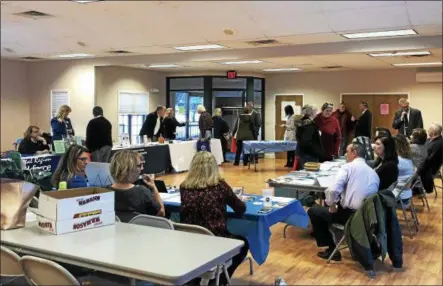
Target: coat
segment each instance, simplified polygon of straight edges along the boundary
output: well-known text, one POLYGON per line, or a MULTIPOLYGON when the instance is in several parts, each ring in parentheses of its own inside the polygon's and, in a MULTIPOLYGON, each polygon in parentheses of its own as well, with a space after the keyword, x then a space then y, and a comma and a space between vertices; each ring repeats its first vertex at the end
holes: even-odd
POLYGON ((374 260, 381 255, 383 262, 388 252, 394 268, 401 268, 403 264, 403 251, 402 234, 396 212, 397 203, 393 193, 389 190, 384 190, 372 195, 365 199, 362 206, 347 222, 345 226, 345 234, 348 246, 352 257, 356 260, 367 270, 373 270, 374 260))
POLYGON ((295 122, 295 115, 292 115, 288 118, 287 118, 285 126, 284 141, 296 141, 295 134, 296 129, 295 122))
POLYGON ((366 137, 371 138, 372 132, 372 113, 368 110, 367 110, 357 119, 356 123, 355 132, 355 137, 363 136, 366 137))
POLYGON ((163 133, 163 119, 161 116, 160 121, 160 126, 159 131, 155 135, 154 132, 158 117, 157 112, 153 112, 149 114, 148 114, 143 124, 139 134, 141 136, 147 135, 148 138, 153 138, 154 136, 158 136, 163 133))
MULTIPOLYGON (((408 122, 408 126, 406 130, 406 134, 408 138, 409 137, 411 136, 413 130, 417 128, 423 128, 423 121, 421 111, 417 109, 411 108, 409 107, 410 110, 409 115, 408 122)), ((401 134, 405 134, 405 127, 404 122, 402 118, 402 115, 403 109, 398 109, 395 113, 392 125, 392 128, 397 129, 400 135, 401 134)))
POLYGON ((215 116, 212 118, 213 122, 213 129, 214 129, 213 133, 213 137, 221 140, 221 142, 223 150, 227 150, 227 141, 223 135, 231 130, 230 129, 229 124, 220 116, 215 116))
POLYGON ((332 116, 336 118, 339 121, 342 137, 346 139, 349 134, 352 133, 354 126, 353 122, 351 121, 352 115, 346 108, 344 112, 341 112, 338 108, 337 110, 333 112, 332 116))
POLYGON ((258 140, 258 136, 260 131, 261 125, 261 118, 260 113, 256 112, 258 111, 253 110, 251 113, 252 118, 254 127, 254 140, 258 140))
POLYGON ((64 136, 65 137, 70 136, 74 136, 75 134, 70 118, 65 118, 64 122, 61 122, 57 120, 58 119, 54 117, 51 121, 51 125, 53 136, 53 140, 62 140, 64 136))
POLYGON ((417 168, 417 172, 420 176, 424 187, 427 193, 433 192, 434 184, 434 177, 437 173, 439 169, 442 165, 443 155, 443 139, 441 135, 433 140, 426 143, 427 152, 427 156, 425 161, 417 168))
POLYGON ((338 120, 334 117, 330 116, 331 117, 325 117, 320 113, 315 117, 314 121, 318 127, 321 132, 321 140, 325 155, 322 159, 325 161, 329 161, 333 159, 333 157, 338 157, 341 141, 342 140, 341 136, 341 132, 338 120))
POLYGON ((302 157, 307 156, 316 158, 320 161, 324 156, 324 152, 323 147, 321 142, 319 130, 316 124, 312 120, 307 117, 303 117, 296 123, 296 139, 297 143, 296 152, 297 156, 302 157))
POLYGON ((236 139, 236 140, 240 141, 244 141, 255 140, 256 136, 255 135, 255 129, 256 131, 254 124, 251 114, 241 114, 238 118, 235 125, 233 132, 236 139))
POLYGON ((164 132, 163 136, 168 139, 176 139, 176 128, 178 127, 182 127, 186 125, 186 123, 179 123, 175 117, 169 118, 170 117, 166 117, 163 121, 163 132, 164 132))
POLYGON ((199 122, 200 138, 205 138, 206 136, 206 131, 211 131, 212 129, 212 118, 208 111, 205 111, 201 113, 199 118, 199 122))

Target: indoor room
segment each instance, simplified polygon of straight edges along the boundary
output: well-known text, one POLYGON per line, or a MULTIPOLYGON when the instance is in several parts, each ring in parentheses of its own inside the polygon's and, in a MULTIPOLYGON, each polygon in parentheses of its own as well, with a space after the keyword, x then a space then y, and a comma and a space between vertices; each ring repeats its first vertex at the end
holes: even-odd
POLYGON ((1 280, 4 285, 442 285, 442 213, 443 149, 442 126, 442 1, 148 1, 68 0, 64 1, 1 1, 1 187, 1 280))

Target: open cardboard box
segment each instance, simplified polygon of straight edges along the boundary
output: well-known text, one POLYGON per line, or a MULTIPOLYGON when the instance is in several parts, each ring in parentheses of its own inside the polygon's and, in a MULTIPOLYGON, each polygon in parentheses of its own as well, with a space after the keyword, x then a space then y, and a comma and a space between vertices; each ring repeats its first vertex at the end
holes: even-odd
POLYGON ((87 188, 73 189, 61 191, 53 191, 41 193, 39 198, 38 219, 37 217, 39 227, 54 234, 60 234, 98 227, 115 223, 114 198, 114 192, 104 188, 94 188, 87 188))

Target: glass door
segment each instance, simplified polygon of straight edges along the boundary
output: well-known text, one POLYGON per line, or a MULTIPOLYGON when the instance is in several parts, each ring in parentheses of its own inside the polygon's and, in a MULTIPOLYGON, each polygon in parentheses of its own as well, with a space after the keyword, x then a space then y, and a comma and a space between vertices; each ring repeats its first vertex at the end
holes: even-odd
POLYGON ((174 105, 175 115, 178 122, 186 122, 186 128, 177 127, 177 139, 184 140, 190 138, 199 138, 199 130, 198 125, 199 115, 197 112, 197 106, 203 103, 203 95, 197 92, 175 92, 174 105))
POLYGON ((198 105, 203 105, 203 96, 199 96, 191 95, 189 97, 189 102, 188 117, 189 119, 187 129, 187 137, 192 139, 197 138, 199 137, 200 133, 198 126, 198 123, 200 115, 198 114, 197 109, 198 105))

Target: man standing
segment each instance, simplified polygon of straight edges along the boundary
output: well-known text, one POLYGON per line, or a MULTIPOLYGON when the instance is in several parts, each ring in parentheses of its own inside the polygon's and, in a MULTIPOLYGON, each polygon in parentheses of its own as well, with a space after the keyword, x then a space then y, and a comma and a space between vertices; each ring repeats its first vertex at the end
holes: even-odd
POLYGON ((145 135, 153 142, 157 141, 159 137, 163 134, 163 118, 165 114, 166 110, 166 107, 162 105, 158 106, 157 105, 156 111, 153 112, 147 115, 146 119, 140 131, 139 135, 143 137, 145 135))
POLYGON ((404 98, 399 99, 399 104, 401 105, 401 109, 397 110, 395 113, 392 125, 393 128, 398 130, 399 134, 405 135, 409 138, 411 135, 413 130, 417 128, 423 128, 423 121, 421 111, 410 107, 408 99, 404 98))
POLYGON ((346 109, 346 105, 342 102, 339 106, 339 108, 331 115, 333 116, 339 121, 341 133, 342 140, 341 141, 339 155, 342 156, 344 155, 346 151, 346 147, 348 142, 349 136, 352 132, 353 126, 352 118, 352 114, 346 109))
MULTIPOLYGON (((325 251, 317 253, 320 258, 327 259, 332 253, 336 246, 329 230, 329 226, 334 223, 345 224, 352 214, 361 207, 365 198, 377 192, 379 187, 379 178, 375 171, 367 165, 364 159, 365 155, 365 149, 360 143, 352 143, 347 146, 345 158, 348 163, 341 167, 336 176, 334 184, 325 191, 325 203, 330 207, 322 207, 315 205, 308 210, 308 214, 310 218, 314 234, 318 247, 328 247, 325 251)), ((331 259, 339 262, 342 256, 338 250, 331 259)))
MULTIPOLYGON (((254 140, 258 140, 259 135, 261 126, 261 116, 259 112, 255 111, 254 107, 254 103, 251 101, 247 103, 247 106, 251 111, 252 120, 254 128, 254 140)), ((255 158, 251 158, 254 159, 258 164, 258 153, 257 155, 256 153, 255 158)))
POLYGON ((91 153, 91 161, 96 162, 104 162, 106 163, 110 161, 112 146, 112 126, 110 122, 103 116, 103 109, 99 106, 93 107, 93 113, 94 119, 90 120, 87 126, 86 133, 86 146, 91 153))
POLYGON ((356 119, 352 116, 351 120, 356 123, 355 133, 355 137, 363 136, 366 137, 371 138, 372 128, 372 114, 368 109, 368 104, 365 102, 360 102, 359 107, 359 108, 361 112, 360 118, 356 119))

